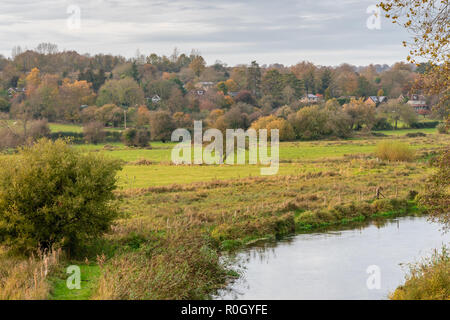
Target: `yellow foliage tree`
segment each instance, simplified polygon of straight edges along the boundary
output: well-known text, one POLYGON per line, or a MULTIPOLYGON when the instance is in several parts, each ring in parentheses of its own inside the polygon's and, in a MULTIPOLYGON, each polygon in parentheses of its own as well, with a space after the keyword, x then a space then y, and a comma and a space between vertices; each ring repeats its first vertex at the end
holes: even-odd
POLYGON ((279 118, 273 115, 269 115, 271 116, 262 117, 252 123, 251 128, 256 130, 263 129, 267 129, 267 134, 269 138, 272 129, 279 129, 279 140, 284 141, 295 140, 295 133, 290 123, 286 120, 282 118, 279 118))

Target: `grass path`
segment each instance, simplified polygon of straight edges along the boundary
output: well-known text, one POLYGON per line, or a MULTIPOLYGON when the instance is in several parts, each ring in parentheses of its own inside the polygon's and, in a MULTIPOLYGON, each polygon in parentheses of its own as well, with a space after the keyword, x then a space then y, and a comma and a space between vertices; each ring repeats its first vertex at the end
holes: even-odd
POLYGON ((101 273, 100 269, 98 265, 89 264, 77 264, 80 268, 81 274, 81 289, 69 289, 66 282, 70 274, 65 274, 62 272, 50 280, 52 287, 52 291, 50 297, 51 300, 89 300, 92 296, 97 285, 97 281, 101 273))

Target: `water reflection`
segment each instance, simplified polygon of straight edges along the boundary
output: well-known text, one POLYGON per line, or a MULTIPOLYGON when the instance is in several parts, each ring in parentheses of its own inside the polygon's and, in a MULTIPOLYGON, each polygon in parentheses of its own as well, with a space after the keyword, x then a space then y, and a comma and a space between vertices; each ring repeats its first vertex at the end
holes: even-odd
POLYGON ((450 241, 450 235, 440 233, 439 225, 428 223, 425 217, 406 217, 388 221, 375 222, 356 229, 304 234, 298 235, 275 242, 263 242, 232 257, 228 257, 237 271, 243 275, 224 289, 219 292, 215 299, 383 299, 403 281, 405 269, 399 264, 412 262, 430 253, 433 248, 438 248, 450 241), (381 288, 372 290, 368 289, 366 283, 369 274, 366 273, 367 267, 372 265, 379 266, 381 273, 381 288))

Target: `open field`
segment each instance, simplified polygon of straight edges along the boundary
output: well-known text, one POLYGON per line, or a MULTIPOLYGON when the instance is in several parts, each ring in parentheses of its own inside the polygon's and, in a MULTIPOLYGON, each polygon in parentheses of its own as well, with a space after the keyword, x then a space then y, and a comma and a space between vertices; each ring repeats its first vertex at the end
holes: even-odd
POLYGON ((411 138, 394 136, 341 141, 285 142, 280 145, 280 170, 276 176, 261 176, 257 165, 176 166, 169 163, 172 143, 152 143, 152 150, 127 148, 120 144, 75 146, 84 152, 99 152, 126 162, 118 177, 119 188, 117 204, 122 212, 111 233, 98 240, 85 244, 78 257, 63 262, 39 293, 41 298, 46 289, 49 299, 205 299, 237 274, 220 260, 222 251, 235 249, 262 239, 271 239, 297 232, 306 232, 323 228, 339 228, 362 224, 374 220, 382 223, 385 217, 422 213, 413 200, 416 192, 420 192, 426 178, 433 170, 427 160, 439 151, 450 146, 450 142, 447 135, 430 134, 424 137, 411 138), (389 162, 376 159, 373 155, 377 143, 386 140, 402 141, 415 150, 417 160, 409 162, 389 162), (62 268, 71 264, 79 264, 84 272, 85 287, 80 291, 64 288, 65 274, 62 268), (384 199, 375 200, 375 191, 381 185, 383 190, 384 199), (140 159, 150 160, 150 165, 129 164, 140 159))
POLYGON ((414 133, 421 132, 427 134, 432 134, 437 133, 437 129, 435 128, 422 128, 420 129, 406 129, 390 130, 386 130, 378 131, 376 132, 382 133, 386 135, 404 135, 408 133, 414 133))
MULTIPOLYGON (((49 127, 52 133, 53 132, 68 132, 81 133, 83 132, 83 128, 81 125, 73 124, 52 123, 51 123, 49 123, 49 127)), ((118 128, 107 128, 104 130, 111 131, 119 131, 122 129, 118 128)))

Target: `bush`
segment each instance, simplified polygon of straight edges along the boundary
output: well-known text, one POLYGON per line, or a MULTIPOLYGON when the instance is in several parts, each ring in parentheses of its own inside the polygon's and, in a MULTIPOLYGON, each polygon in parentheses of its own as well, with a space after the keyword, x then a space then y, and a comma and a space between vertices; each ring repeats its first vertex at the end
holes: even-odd
POLYGON ((416 128, 420 129, 425 128, 436 128, 439 123, 439 121, 429 121, 425 122, 416 122, 411 124, 411 128, 416 128))
POLYGON ((35 120, 27 122, 25 129, 23 123, 14 123, 13 125, 6 127, 0 127, 0 149, 5 148, 15 148, 28 142, 32 142, 36 140, 41 138, 50 136, 50 131, 47 120, 44 119, 40 120, 35 120))
POLYGON ((123 132, 122 139, 125 145, 128 146, 141 147, 145 147, 149 146, 150 136, 150 132, 146 129, 141 129, 129 128, 123 132))
POLYGON ((425 133, 421 132, 415 132, 411 133, 407 133, 406 136, 407 137, 413 138, 418 137, 425 137, 426 135, 425 133))
POLYGON ((376 145, 376 150, 375 155, 379 158, 383 160, 396 161, 410 161, 414 159, 414 152, 405 144, 397 142, 391 141, 384 141, 376 145))
POLYGON ((46 119, 41 119, 43 120, 35 120, 30 123, 30 126, 28 130, 28 136, 35 140, 45 137, 49 136, 51 132, 46 119))
POLYGON ((290 123, 284 119, 275 117, 273 114, 269 116, 260 118, 254 122, 252 124, 251 128, 256 130, 265 129, 267 130, 267 135, 269 139, 272 128, 273 129, 279 129, 279 137, 280 141, 287 141, 295 139, 295 133, 290 123))
POLYGON ((429 177, 426 183, 424 192, 420 196, 420 203, 425 207, 426 207, 432 220, 443 224, 445 229, 450 230, 450 175, 450 150, 446 149, 433 163, 437 167, 437 171, 429 177))
POLYGON ((447 247, 443 247, 441 252, 435 251, 431 257, 420 263, 410 265, 410 270, 404 285, 400 286, 390 295, 390 299, 395 300, 450 300, 450 261, 447 247))
POLYGON ((98 154, 86 154, 79 153, 62 140, 54 142, 47 139, 41 139, 34 146, 21 148, 17 155, 0 159, 0 243, 4 244, 13 248, 29 250, 39 248, 50 248, 55 244, 66 246, 73 250, 81 241, 96 237, 109 230, 111 224, 117 213, 116 208, 110 204, 114 197, 113 191, 116 187, 116 173, 121 167, 117 160, 109 160, 98 154))
POLYGON ((375 130, 392 130, 393 128, 393 126, 388 122, 387 118, 383 117, 378 117, 372 129, 375 130))
POLYGON ((443 134, 447 134, 448 132, 448 131, 447 127, 445 123, 440 123, 437 127, 437 129, 438 133, 443 134))
POLYGON ((1 136, 0 143, 0 149, 13 148, 14 148, 19 145, 23 142, 22 136, 13 131, 8 128, 4 128, 0 127, 0 138, 1 136))
POLYGON ((8 113, 10 110, 10 103, 4 98, 0 97, 0 112, 8 113))
POLYGON ((313 140, 322 138, 324 136, 332 134, 330 131, 327 131, 328 113, 326 110, 322 110, 317 106, 309 106, 301 109, 295 114, 289 115, 289 121, 293 127, 298 138, 302 140, 313 140))
POLYGON ((90 122, 83 127, 84 138, 86 142, 96 144, 102 142, 104 142, 106 135, 105 131, 104 130, 104 126, 102 122, 90 122))

